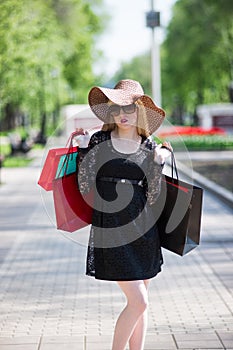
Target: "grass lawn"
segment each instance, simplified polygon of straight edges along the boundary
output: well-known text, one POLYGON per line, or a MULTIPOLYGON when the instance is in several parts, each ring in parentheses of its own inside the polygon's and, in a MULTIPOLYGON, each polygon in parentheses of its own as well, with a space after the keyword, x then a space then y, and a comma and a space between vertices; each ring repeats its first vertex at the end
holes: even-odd
POLYGON ((28 165, 33 159, 34 158, 30 157, 30 152, 27 154, 19 153, 15 155, 10 156, 11 150, 10 145, 8 144, 5 144, 1 145, 1 154, 3 157, 3 162, 2 166, 5 167, 23 167, 28 165))

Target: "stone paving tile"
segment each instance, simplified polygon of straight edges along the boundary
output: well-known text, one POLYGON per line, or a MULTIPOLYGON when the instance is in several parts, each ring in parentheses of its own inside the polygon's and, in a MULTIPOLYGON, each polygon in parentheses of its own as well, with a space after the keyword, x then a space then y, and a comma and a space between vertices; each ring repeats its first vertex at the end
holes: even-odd
POLYGON ((5 345, 1 345, 0 349, 3 350, 38 350, 38 344, 13 344, 9 345, 7 344, 3 344, 5 345))
POLYGON ((40 336, 34 337, 30 336, 26 336, 24 337, 0 337, 0 350, 2 345, 15 345, 32 344, 39 344, 40 340, 40 336))
POLYGON ((84 336, 42 336, 41 340, 41 344, 51 344, 68 343, 84 343, 84 336))
POLYGON ((224 349, 224 347, 221 343, 220 341, 204 340, 203 341, 199 340, 194 340, 190 341, 181 341, 177 343, 178 349, 217 349, 224 349))
POLYGON ((49 343, 51 344, 44 344, 40 346, 40 350, 86 350, 83 344, 79 343, 65 343, 55 344, 49 343))
POLYGON ((97 336, 90 335, 86 337, 86 346, 85 350, 95 350, 93 349, 100 350, 107 350, 111 349, 112 339, 113 338, 111 335, 107 335, 97 336))
POLYGON ((85 350, 85 337, 82 335, 78 336, 43 336, 41 340, 40 349, 41 350, 58 350, 62 349, 79 350, 85 350))
POLYGON ((217 333, 219 337, 223 340, 229 340, 233 341, 233 333, 231 332, 220 332, 218 331, 217 333))
POLYGON ((146 337, 145 346, 145 350, 150 349, 160 350, 165 349, 177 349, 174 339, 173 335, 167 334, 150 334, 148 333, 146 337))
POLYGON ((222 340, 219 335, 214 332, 206 333, 202 334, 201 332, 197 333, 193 333, 183 334, 176 333, 174 336, 178 349, 188 348, 203 349, 225 349, 222 340))
POLYGON ((233 348, 233 332, 224 332, 218 331, 217 333, 222 342, 227 349, 232 348, 233 348))
MULTIPOLYGON (((144 350, 165 350, 167 349, 170 350, 177 349, 173 337, 170 335, 161 335, 147 334, 144 350)), ((86 345, 86 350, 110 350, 111 348, 112 340, 112 336, 108 335, 109 336, 87 336, 86 345)))
POLYGON ((176 342, 178 342, 183 341, 181 342, 188 341, 196 341, 197 339, 201 341, 206 341, 210 340, 214 341, 219 340, 219 339, 218 335, 214 332, 204 333, 199 332, 197 333, 177 333, 174 335, 176 342))

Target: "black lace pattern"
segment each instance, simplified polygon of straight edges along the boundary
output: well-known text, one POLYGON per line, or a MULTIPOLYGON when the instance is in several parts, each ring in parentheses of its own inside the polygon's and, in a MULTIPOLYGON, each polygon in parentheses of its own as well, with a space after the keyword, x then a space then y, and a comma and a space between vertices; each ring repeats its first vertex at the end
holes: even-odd
MULTIPOLYGON (((111 140, 111 134, 108 132, 99 131, 92 136, 90 140, 88 148, 84 148, 79 150, 79 157, 77 157, 78 180, 78 184, 80 192, 84 194, 89 192, 94 185, 96 180, 96 173, 98 157, 100 150, 99 144, 103 142, 111 140)), ((142 138, 142 143, 140 148, 136 154, 134 155, 136 160, 143 158, 148 157, 148 166, 147 177, 144 178, 143 184, 146 194, 148 202, 151 206, 155 203, 158 196, 160 192, 162 171, 162 166, 154 161, 154 149, 157 145, 155 142, 148 139, 142 138)))
POLYGON ((130 280, 151 278, 161 271, 162 257, 158 234, 151 207, 159 196, 162 172, 162 166, 154 162, 154 149, 157 145, 148 139, 142 137, 142 142, 137 152, 130 154, 123 154, 114 149, 111 140, 111 132, 100 131, 92 135, 87 149, 80 149, 77 166, 78 171, 77 175, 80 192, 85 194, 95 187, 96 194, 87 255, 86 273, 99 279, 108 280, 130 280), (116 183, 101 181, 103 177, 114 177, 141 181, 143 186, 133 185, 133 191, 127 184, 117 187, 116 183), (127 198, 133 196, 124 208, 119 209, 119 202, 113 202, 119 197, 127 198))

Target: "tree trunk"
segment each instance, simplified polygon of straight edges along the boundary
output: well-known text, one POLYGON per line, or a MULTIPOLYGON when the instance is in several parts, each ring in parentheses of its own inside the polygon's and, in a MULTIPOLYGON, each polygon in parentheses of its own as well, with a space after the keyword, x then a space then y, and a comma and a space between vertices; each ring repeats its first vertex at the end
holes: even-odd
POLYGON ((1 127, 2 131, 8 131, 15 128, 17 124, 18 114, 17 110, 13 104, 9 103, 7 103, 3 110, 3 121, 2 119, 1 127))

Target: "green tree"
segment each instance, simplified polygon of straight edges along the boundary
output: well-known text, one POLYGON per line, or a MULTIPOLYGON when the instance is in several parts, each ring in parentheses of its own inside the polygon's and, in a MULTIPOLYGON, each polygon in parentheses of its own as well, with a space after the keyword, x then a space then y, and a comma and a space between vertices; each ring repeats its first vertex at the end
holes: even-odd
POLYGON ((225 15, 220 15, 219 10, 223 2, 204 0, 178 0, 174 6, 172 19, 167 29, 167 35, 163 46, 162 53, 163 100, 166 106, 171 112, 177 108, 179 112, 190 111, 194 111, 197 104, 216 102, 228 100, 228 92, 227 87, 231 79, 232 71, 232 43, 230 44, 229 36, 233 28, 231 19, 233 14, 231 1, 224 0, 225 15))
MULTIPOLYGON (((57 29, 56 20, 46 4, 41 2, 32 2, 24 0, 9 0, 0 4, 0 27, 1 39, 0 52, 1 68, 0 72, 1 80, 1 103, 6 112, 5 119, 8 127, 14 126, 14 122, 7 112, 8 110, 15 111, 13 110, 26 109, 38 105, 38 96, 41 95, 41 90, 46 88, 43 83, 40 72, 43 72, 43 78, 45 82, 45 77, 53 66, 58 64, 59 50, 57 29), (48 46, 48 40, 52 42, 48 46)), ((12 118, 15 113, 11 113, 12 118)))
POLYGON ((67 54, 64 60, 64 68, 63 70, 65 78, 69 85, 70 89, 74 92, 79 103, 86 103, 87 95, 86 91, 93 84, 95 79, 92 68, 94 59, 98 59, 93 48, 98 34, 102 31, 107 20, 107 17, 103 11, 101 14, 101 20, 98 14, 102 1, 90 1, 70 0, 68 3, 63 0, 53 0, 53 6, 55 11, 60 25, 62 28, 64 37, 66 38, 66 49, 65 51, 67 54))
POLYGON ((226 66, 229 71, 230 78, 233 80, 233 44, 232 46, 233 40, 233 27, 232 23, 233 7, 233 2, 228 0, 224 0, 220 1, 216 0, 204 0, 207 6, 211 6, 214 10, 214 17, 213 19, 215 23, 217 29, 221 36, 222 42, 222 47, 218 46, 218 54, 223 54, 226 59, 226 66))
MULTIPOLYGON (((76 103, 86 103, 86 89, 95 79, 92 69, 94 40, 103 27, 104 22, 92 9, 96 9, 96 2, 79 0, 42 0, 38 1, 22 0, 6 0, 0 3, 0 81, 1 125, 6 129, 14 127, 16 118, 19 114, 30 114, 31 123, 36 121, 43 115, 50 114, 57 108, 58 90, 58 78, 59 80, 59 96, 62 102, 68 101, 73 97, 76 103)), ((46 121, 42 119, 42 129, 46 121)), ((102 1, 98 0, 98 6, 101 6, 102 1)))

